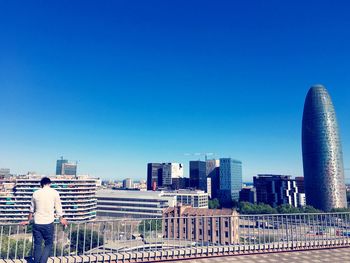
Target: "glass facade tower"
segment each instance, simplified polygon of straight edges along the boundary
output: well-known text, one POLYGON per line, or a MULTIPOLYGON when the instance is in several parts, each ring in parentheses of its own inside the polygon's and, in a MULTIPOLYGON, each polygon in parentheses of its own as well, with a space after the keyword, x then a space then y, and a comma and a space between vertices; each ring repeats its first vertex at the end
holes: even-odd
POLYGON ((242 188, 242 162, 240 161, 229 158, 220 158, 220 199, 223 205, 227 205, 231 204, 233 200, 234 201, 239 201, 239 193, 242 188))
POLYGON ((302 144, 305 191, 307 204, 326 211, 329 211, 334 208, 342 208, 347 207, 345 181, 344 176, 343 159, 341 143, 335 111, 330 97, 326 89, 322 85, 317 85, 310 88, 305 101, 302 125, 302 144))
POLYGON ((206 166, 206 162, 202 161, 190 161, 190 186, 194 188, 199 189, 206 191, 207 189, 207 181, 206 166))

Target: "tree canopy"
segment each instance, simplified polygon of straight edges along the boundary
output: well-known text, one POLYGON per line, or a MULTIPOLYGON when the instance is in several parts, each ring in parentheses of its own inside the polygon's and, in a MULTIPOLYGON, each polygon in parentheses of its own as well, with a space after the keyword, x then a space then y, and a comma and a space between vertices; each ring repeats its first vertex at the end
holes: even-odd
POLYGON ((239 205, 239 212, 242 214, 277 214, 277 213, 281 214, 302 213, 318 213, 323 212, 311 206, 297 207, 292 206, 288 204, 281 205, 275 208, 274 208, 267 204, 261 203, 257 204, 253 204, 248 202, 241 202, 239 205))

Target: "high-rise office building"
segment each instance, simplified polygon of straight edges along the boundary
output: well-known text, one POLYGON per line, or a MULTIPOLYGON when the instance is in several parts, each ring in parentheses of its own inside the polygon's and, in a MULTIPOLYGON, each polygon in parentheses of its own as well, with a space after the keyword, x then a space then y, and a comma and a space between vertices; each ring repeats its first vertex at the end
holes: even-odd
POLYGON ((62 156, 61 159, 57 160, 56 165, 56 175, 61 175, 76 176, 77 174, 77 163, 67 162, 69 161, 65 159, 64 160, 62 156))
POLYGON ((306 205, 303 203, 304 197, 304 193, 299 193, 295 178, 291 180, 291 177, 286 175, 279 175, 261 174, 263 175, 254 176, 253 180, 256 190, 257 202, 271 205, 272 207, 276 207, 280 205, 287 204, 296 207, 306 205))
POLYGON ((224 206, 229 205, 234 201, 239 201, 239 193, 242 187, 242 162, 240 161, 229 158, 220 158, 220 198, 221 202, 224 206))
POLYGON ((206 167, 206 163, 205 161, 201 161, 197 160, 199 161, 190 161, 190 169, 189 173, 190 177, 190 186, 196 189, 198 189, 206 191, 207 189, 207 178, 206 167))
POLYGON ((210 182, 208 181, 208 185, 211 184, 210 185, 211 190, 209 194, 209 189, 208 188, 208 193, 210 198, 217 198, 219 197, 220 177, 220 160, 216 159, 212 159, 210 160, 206 160, 206 173, 208 178, 210 178, 210 182))
POLYGON ((155 190, 163 186, 162 181, 163 168, 163 164, 161 163, 148 163, 147 168, 147 190, 155 190))
POLYGON ((175 178, 183 177, 183 164, 179 163, 164 163, 163 166, 162 171, 163 169, 162 176, 162 185, 170 187, 172 184, 172 179, 175 178))
POLYGON ((56 165, 56 175, 62 175, 62 168, 63 164, 68 163, 68 160, 64 159, 63 158, 62 156, 61 159, 57 160, 56 165))
POLYGON ((302 142, 303 162, 306 199, 307 204, 326 211, 329 211, 334 208, 340 208, 347 207, 342 148, 338 129, 338 125, 334 108, 331 98, 326 89, 321 84, 311 87, 306 97, 304 108, 302 126, 302 142))

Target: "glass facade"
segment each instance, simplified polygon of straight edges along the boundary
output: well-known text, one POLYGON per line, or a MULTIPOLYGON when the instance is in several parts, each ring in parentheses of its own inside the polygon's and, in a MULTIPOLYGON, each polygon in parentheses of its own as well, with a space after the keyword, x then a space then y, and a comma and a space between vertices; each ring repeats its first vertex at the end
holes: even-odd
POLYGON ((207 191, 207 181, 206 166, 206 162, 202 161, 190 161, 190 186, 194 188, 199 189, 206 191, 207 191))
MULTIPOLYGON (((219 190, 220 184, 219 180, 220 174, 220 160, 214 159, 210 160, 206 160, 206 169, 207 177, 211 178, 210 179, 211 188, 210 195, 211 198, 219 198, 219 190)), ((209 194, 209 189, 208 192, 209 194)))
POLYGON ((309 91, 306 98, 304 108, 302 128, 302 142, 304 175, 304 179, 306 198, 307 204, 328 212, 333 208, 340 208, 347 207, 342 150, 335 111, 330 97, 326 89, 320 85, 312 87, 309 91))
POLYGON ((63 164, 69 163, 68 162, 68 160, 64 160, 62 157, 61 159, 57 160, 56 165, 56 175, 62 175, 62 168, 63 164))
POLYGON ((148 163, 147 168, 147 190, 156 190, 158 187, 162 187, 162 182, 163 164, 161 163, 148 163))
POLYGON ((242 187, 242 162, 240 161, 229 158, 221 158, 220 161, 220 198, 223 204, 228 204, 234 201, 239 201, 239 193, 242 187))

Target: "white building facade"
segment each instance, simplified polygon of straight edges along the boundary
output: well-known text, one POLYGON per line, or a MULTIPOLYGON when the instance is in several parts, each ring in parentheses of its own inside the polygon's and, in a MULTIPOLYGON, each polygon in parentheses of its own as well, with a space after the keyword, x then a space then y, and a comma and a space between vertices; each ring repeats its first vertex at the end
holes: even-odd
POLYGON ((98 217, 107 217, 114 218, 112 217, 125 218, 148 218, 161 217, 164 209, 170 207, 174 207, 176 204, 176 196, 164 196, 162 191, 157 191, 116 190, 104 189, 97 191, 97 213, 98 217))
POLYGON ((191 190, 182 189, 178 190, 172 191, 167 191, 162 194, 165 196, 176 196, 177 203, 179 204, 192 206, 194 208, 208 208, 208 195, 209 194, 204 191, 200 190, 191 190))
MULTIPOLYGON (((55 177, 49 177, 52 182, 51 187, 55 189, 59 192, 65 217, 70 222, 90 221, 96 219, 96 213, 97 203, 96 194, 97 180, 86 176, 57 176, 55 177)), ((13 223, 23 221, 27 219, 29 212, 30 204, 33 192, 39 189, 41 177, 39 176, 22 176, 18 177, 13 177, 2 179, 0 181, 0 223, 13 223)))
POLYGON ((172 185, 172 179, 174 178, 178 178, 183 177, 184 169, 183 164, 179 163, 167 163, 163 164, 162 178, 162 182, 163 186, 168 186, 172 185))

